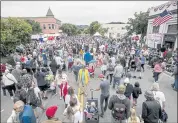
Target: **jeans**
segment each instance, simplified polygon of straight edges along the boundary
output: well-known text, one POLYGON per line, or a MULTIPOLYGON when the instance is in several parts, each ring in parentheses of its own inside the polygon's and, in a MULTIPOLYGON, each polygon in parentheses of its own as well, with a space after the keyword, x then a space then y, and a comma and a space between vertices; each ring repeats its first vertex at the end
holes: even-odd
POLYGON ((114 77, 113 86, 114 89, 116 84, 119 85, 120 85, 120 83, 121 77, 114 77))
POLYGON ((107 77, 107 79, 108 79, 110 75, 110 85, 112 81, 113 74, 109 74, 107 77))
POLYGON ((154 76, 155 82, 157 82, 159 78, 160 73, 156 72, 154 72, 154 76))
POLYGON ((78 80, 78 73, 74 73, 75 79, 77 83, 78 80))
POLYGON ((104 115, 104 113, 107 109, 109 97, 109 95, 107 96, 105 96, 101 94, 100 97, 100 101, 101 111, 101 115, 104 115), (105 100, 105 106, 103 108, 103 104, 105 100))
POLYGON ((105 75, 106 74, 106 70, 105 70, 101 72, 103 73, 101 74, 105 75))

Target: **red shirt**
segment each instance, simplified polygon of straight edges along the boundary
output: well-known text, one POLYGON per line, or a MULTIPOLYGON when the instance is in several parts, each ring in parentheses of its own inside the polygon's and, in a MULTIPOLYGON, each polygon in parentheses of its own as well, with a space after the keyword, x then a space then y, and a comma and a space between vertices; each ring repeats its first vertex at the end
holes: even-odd
POLYGON ((0 64, 0 72, 3 73, 5 72, 6 68, 5 64, 0 64))

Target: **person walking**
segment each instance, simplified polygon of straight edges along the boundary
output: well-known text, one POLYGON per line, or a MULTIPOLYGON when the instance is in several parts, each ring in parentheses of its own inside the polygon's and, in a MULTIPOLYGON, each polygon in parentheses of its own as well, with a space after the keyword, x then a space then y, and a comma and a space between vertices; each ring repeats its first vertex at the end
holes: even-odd
POLYGON ((84 65, 83 65, 82 69, 79 70, 78 82, 80 83, 78 83, 80 88, 81 88, 82 92, 81 94, 85 94, 86 97, 87 95, 86 91, 87 93, 87 88, 90 77, 88 70, 86 69, 84 65))
POLYGON ((103 117, 104 116, 104 112, 106 112, 108 105, 109 98, 110 94, 110 90, 109 92, 110 88, 109 84, 110 86, 109 82, 103 74, 100 74, 99 77, 101 81, 100 86, 99 88, 94 91, 98 91, 101 90, 100 100, 101 112, 100 116, 103 117), (103 108, 103 104, 105 101, 105 105, 103 108))
POLYGON ((138 116, 137 116, 135 108, 131 108, 131 112, 130 110, 131 114, 128 120, 128 123, 141 123, 141 122, 138 116))
POLYGON ((132 94, 133 100, 133 105, 137 106, 135 105, 137 105, 137 100, 140 94, 142 94, 142 93, 139 82, 135 82, 132 94))
POLYGON ((58 68, 58 66, 55 60, 56 59, 52 59, 51 63, 50 64, 51 71, 52 71, 54 76, 56 76, 56 72, 58 68))
POLYGON ((125 91, 125 89, 126 89, 124 85, 120 84, 122 85, 119 85, 117 92, 117 95, 110 96, 112 97, 110 98, 108 108, 113 111, 112 112, 111 115, 112 113, 111 122, 114 123, 127 123, 127 119, 129 118, 130 114, 130 100, 124 95, 125 91))
POLYGON ((110 81, 110 85, 111 85, 114 71, 114 66, 112 65, 112 61, 110 59, 107 66, 107 74, 106 72, 107 76, 107 80, 109 77, 110 81))
POLYGON ((75 78, 75 79, 77 83, 78 79, 79 70, 82 68, 81 63, 80 61, 76 61, 72 67, 75 78))
POLYGON ((162 112, 160 104, 154 99, 154 95, 152 91, 147 90, 144 95, 146 99, 147 100, 143 102, 142 105, 142 118, 144 122, 145 123, 158 123, 159 119, 161 119, 162 112))
POLYGON ((172 86, 175 91, 178 91, 178 69, 177 71, 178 67, 178 63, 177 61, 174 67, 174 71, 172 75, 173 77, 174 75, 174 84, 173 82, 172 86))
POLYGON ((162 70, 161 61, 160 61, 156 62, 156 63, 153 70, 154 73, 153 73, 155 81, 156 82, 158 82, 159 76, 162 72, 162 70))
POLYGON ((4 74, 2 78, 2 82, 4 86, 4 89, 7 89, 9 93, 12 100, 13 100, 13 90, 15 94, 16 89, 15 84, 17 84, 17 81, 14 76, 10 73, 8 69, 6 69, 4 74))
POLYGON ((114 78, 113 85, 113 89, 115 89, 115 85, 117 84, 120 85, 120 81, 123 74, 123 66, 121 65, 119 60, 116 61, 116 66, 114 70, 113 76, 114 78))

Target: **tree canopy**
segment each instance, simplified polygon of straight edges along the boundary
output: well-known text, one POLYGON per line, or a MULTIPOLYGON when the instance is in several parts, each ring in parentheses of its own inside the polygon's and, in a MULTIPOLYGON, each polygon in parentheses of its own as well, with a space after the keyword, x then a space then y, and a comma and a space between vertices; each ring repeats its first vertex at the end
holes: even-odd
POLYGON ((131 24, 128 26, 126 26, 127 32, 128 30, 128 35, 131 35, 132 33, 141 34, 141 37, 145 36, 146 34, 148 22, 148 16, 149 16, 148 12, 139 12, 141 13, 136 13, 134 14, 134 18, 129 18, 128 20, 128 24, 131 24))
POLYGON ((66 23, 61 26, 61 30, 69 36, 77 35, 79 33, 78 29, 75 25, 68 23, 66 23))
POLYGON ((108 30, 109 29, 102 28, 101 24, 97 21, 95 21, 91 23, 88 30, 89 30, 90 35, 92 35, 96 33, 97 32, 99 32, 103 37, 104 35, 108 30))
POLYGON ((31 25, 32 29, 32 34, 38 34, 42 32, 40 25, 40 23, 36 22, 33 20, 26 20, 28 24, 29 23, 31 25))
POLYGON ((8 50, 12 50, 15 49, 15 46, 20 44, 22 44, 20 43, 25 44, 30 41, 32 30, 32 29, 31 25, 24 20, 16 18, 3 18, 5 19, 1 19, 1 43, 5 46, 6 46, 8 50))

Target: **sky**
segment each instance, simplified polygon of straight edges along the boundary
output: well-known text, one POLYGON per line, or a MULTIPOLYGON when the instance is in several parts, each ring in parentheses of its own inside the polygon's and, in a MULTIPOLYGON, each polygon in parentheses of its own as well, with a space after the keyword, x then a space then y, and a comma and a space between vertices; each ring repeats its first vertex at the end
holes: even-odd
POLYGON ((4 17, 39 17, 46 16, 47 11, 50 7, 53 13, 56 18, 62 21, 62 23, 70 23, 80 25, 88 25, 93 21, 99 21, 100 23, 117 22, 127 22, 129 18, 133 18, 135 12, 139 12, 141 11, 146 12, 149 8, 153 7, 158 6, 167 2, 168 1, 12 1, 2 1, 1 4, 1 16, 4 17))

